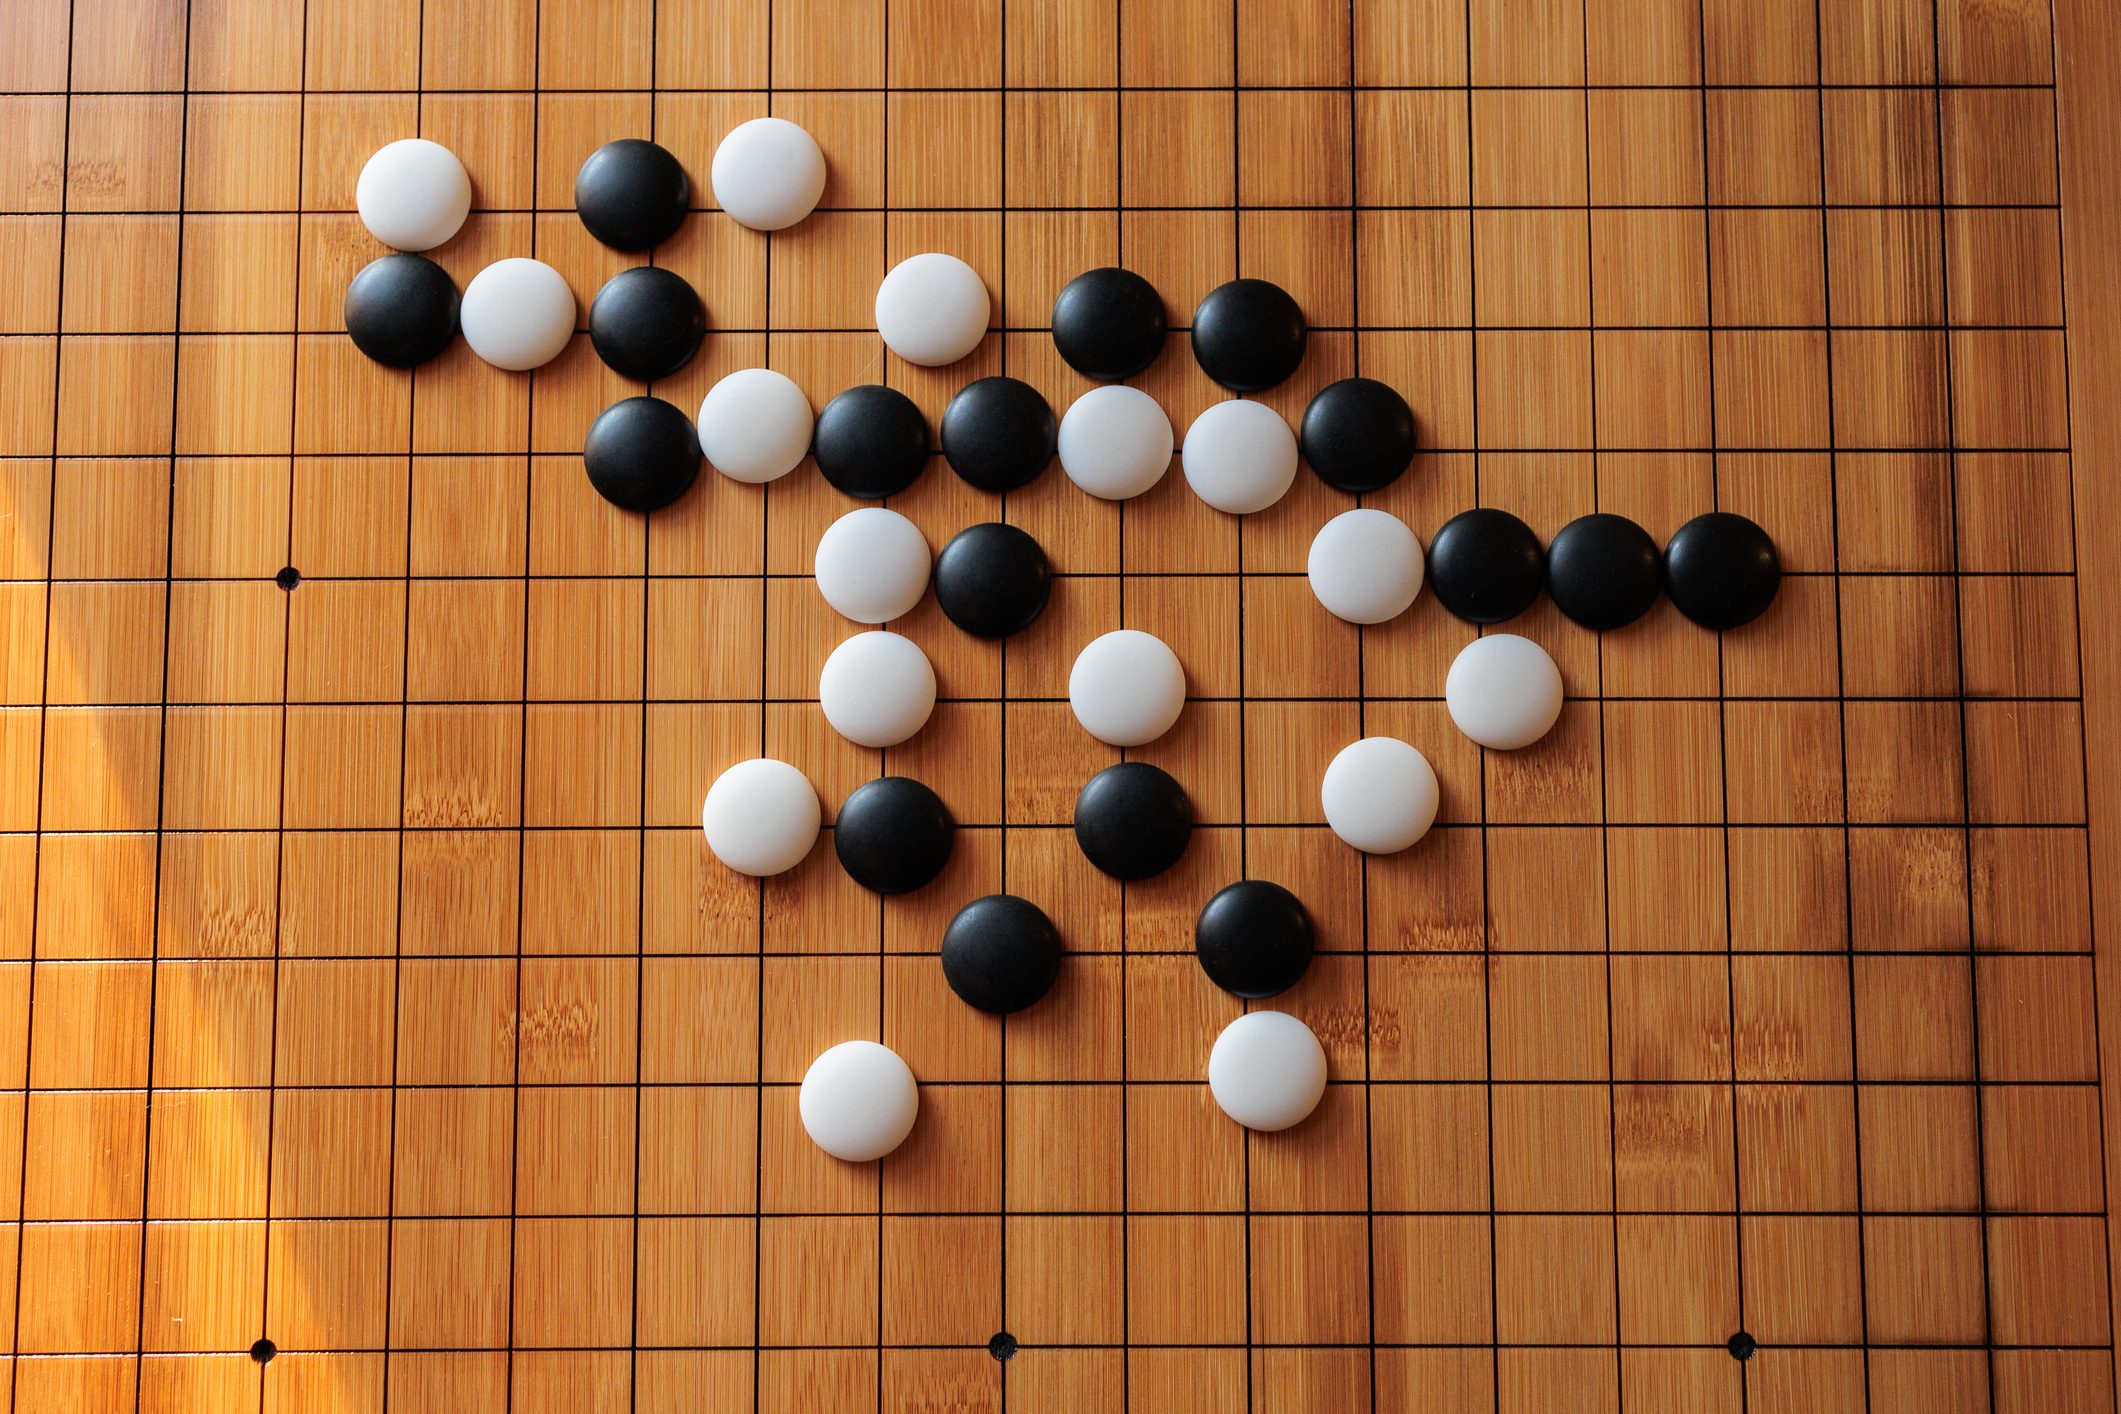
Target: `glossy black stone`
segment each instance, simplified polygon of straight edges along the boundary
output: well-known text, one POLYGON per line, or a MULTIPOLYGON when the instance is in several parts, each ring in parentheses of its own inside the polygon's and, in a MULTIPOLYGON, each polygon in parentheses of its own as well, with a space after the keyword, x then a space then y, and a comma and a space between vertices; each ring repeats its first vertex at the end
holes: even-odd
POLYGON ((1770 537, 1755 521, 1730 512, 1710 512, 1688 521, 1671 537, 1664 554, 1664 582, 1676 606, 1692 621, 1716 630, 1734 629, 1760 616, 1776 598, 1781 576, 1779 555, 1770 537))
POLYGON ((949 861, 954 838, 955 824, 946 805, 929 786, 908 777, 891 776, 869 781, 849 794, 835 816, 833 830, 834 849, 844 870, 857 884, 882 895, 902 894, 919 889, 935 879, 949 861))
POLYGON ((1548 547, 1546 562, 1549 594, 1560 611, 1580 625, 1597 630, 1614 630, 1636 621, 1653 606, 1662 588, 1663 570, 1657 546, 1646 530, 1625 516, 1597 512, 1571 522, 1555 535, 1548 547))
POLYGON ((357 273, 347 287, 344 304, 344 324, 355 345, 369 358, 388 367, 411 368, 438 356, 449 344, 459 329, 460 294, 445 269, 423 255, 400 252, 377 258, 357 273))
POLYGON ((935 560, 932 582, 939 606, 955 625, 979 638, 1001 638, 1024 629, 1038 617, 1047 603, 1051 579, 1050 563, 1036 540, 1025 531, 1004 523, 989 522, 968 527, 949 540, 935 560))
POLYGON ((1132 271, 1114 266, 1087 271, 1070 281, 1056 298, 1050 321, 1055 348, 1072 368, 1090 378, 1108 381, 1122 380, 1144 370, 1160 352, 1167 334, 1167 320, 1161 296, 1149 281, 1132 271))
POLYGON ((972 901, 958 912, 944 931, 940 949, 942 967, 948 984, 963 1001, 979 1010, 996 1014, 1014 1013, 1034 1004, 1049 991, 1058 975, 1064 945, 1058 930, 1042 909, 1022 898, 998 893, 972 901))
POLYGON ((601 287, 589 311, 588 328, 595 350, 607 365, 625 377, 647 382, 668 377, 687 365, 701 346, 706 333, 706 312, 698 295, 681 275, 660 267, 640 266, 621 271, 601 287))
POLYGON ((831 485, 851 496, 875 499, 907 490, 927 464, 930 447, 929 428, 919 408, 901 391, 880 385, 860 385, 843 391, 824 406, 815 423, 813 449, 818 468, 831 485))
POLYGON ((1544 555, 1536 534, 1518 517, 1496 508, 1478 508, 1456 515, 1437 531, 1427 551, 1427 581, 1441 604, 1456 617, 1478 624, 1500 623, 1520 614, 1536 600, 1544 580, 1544 555))
POLYGON ((1300 451, 1319 479, 1340 491, 1357 494, 1379 490, 1396 480, 1409 467, 1417 446, 1417 428, 1411 408, 1394 388, 1370 378, 1347 378, 1326 386, 1308 404, 1300 426, 1300 451))
POLYGON ((1057 424, 1053 410, 1038 390, 1016 378, 997 376, 977 379, 960 390, 946 407, 940 427, 943 455, 957 475, 975 488, 998 493, 1018 489, 1030 483, 1046 468, 1055 451, 1057 424))
POLYGON ((1144 880, 1166 871, 1182 857, 1189 843, 1194 818, 1191 803, 1180 783, 1159 767, 1140 761, 1126 761, 1099 771, 1080 791, 1074 814, 1074 830, 1079 846, 1092 864, 1108 875, 1127 881, 1144 880))
POLYGON ((603 244, 623 251, 646 250, 671 236, 685 219, 690 203, 690 184, 683 167, 671 152, 651 141, 629 138, 609 142, 592 153, 578 171, 574 189, 575 208, 587 229, 603 244))
POLYGON ((1207 295, 1195 311, 1190 335, 1197 364, 1216 382, 1239 393, 1269 389, 1287 379, 1299 366, 1305 349, 1307 328, 1301 309, 1287 291, 1268 281, 1243 277, 1220 286, 1207 295))
POLYGON ((1295 985, 1309 966, 1314 950, 1314 928, 1310 914, 1302 902, 1286 888, 1266 880, 1247 880, 1229 885, 1214 895, 1200 913, 1196 925, 1196 953, 1205 972, 1219 987, 1241 998, 1256 999, 1272 997, 1295 985))
POLYGON ((619 401, 604 410, 591 425, 584 442, 583 459, 591 483, 605 499, 626 510, 650 512, 679 499, 696 478, 701 457, 697 433, 691 419, 675 405, 656 397, 638 396, 619 401))

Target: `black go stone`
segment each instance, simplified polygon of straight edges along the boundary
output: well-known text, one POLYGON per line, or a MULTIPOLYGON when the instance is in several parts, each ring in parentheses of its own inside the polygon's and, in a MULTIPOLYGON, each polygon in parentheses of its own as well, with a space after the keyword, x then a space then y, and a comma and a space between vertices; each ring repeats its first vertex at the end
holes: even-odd
POLYGON ((1475 508, 1449 519, 1432 538, 1427 557, 1427 579, 1440 603, 1458 618, 1477 624, 1498 624, 1523 612, 1536 600, 1544 579, 1544 555, 1536 534, 1519 518, 1496 508, 1475 508))
POLYGON ((958 912, 944 931, 940 949, 942 967, 949 986, 964 1002, 985 1013, 1006 1014, 1023 1010, 1040 1000, 1051 988, 1058 975, 1063 949, 1058 929, 1041 909, 1020 897, 998 893, 972 901, 958 912))
POLYGON ((1247 880, 1229 885, 1210 898, 1196 922, 1196 954, 1205 972, 1220 988, 1242 998, 1261 999, 1274 996, 1294 985, 1308 968, 1314 951, 1314 925, 1305 905, 1288 889, 1266 880, 1247 880))
POLYGON ((1130 270, 1106 266, 1076 276, 1057 296, 1051 315, 1052 336, 1057 350, 1070 366, 1088 378, 1109 381, 1123 380, 1145 369, 1161 350, 1168 328, 1162 297, 1148 280, 1130 270))
POLYGON ((1396 390, 1377 380, 1354 377, 1331 383, 1309 402, 1300 426, 1300 448, 1305 459, 1324 483, 1343 492, 1358 494, 1379 490, 1396 480, 1409 467, 1417 446, 1417 428, 1411 408, 1396 390))
POLYGON ((1238 392, 1261 391, 1283 382, 1298 368, 1305 350, 1307 325, 1296 300, 1278 285, 1260 279, 1242 278, 1224 284, 1209 293, 1195 311, 1191 331, 1192 348, 1200 368, 1219 384, 1238 392))
POLYGON ((1051 570, 1047 557, 1036 540, 1022 529, 996 521, 967 527, 946 544, 934 563, 933 582, 937 602, 947 617, 962 630, 981 638, 1002 638, 1028 627, 1044 609, 1050 592, 1051 570))
POLYGON ((1092 777, 1079 794, 1074 813, 1074 831, 1080 848, 1093 865, 1108 875, 1127 881, 1146 880, 1172 867, 1185 853, 1193 826, 1193 808, 1182 786, 1166 771, 1147 762, 1129 761, 1110 766, 1092 777))
POLYGON ((605 283, 593 301, 587 322, 592 342, 602 361, 624 377, 645 381, 667 378, 684 367, 700 348, 706 333, 706 312, 698 295, 684 277, 661 267, 641 266, 624 270, 605 283))
POLYGON ((1554 536, 1547 549, 1547 576, 1550 595, 1561 612, 1580 625, 1599 631, 1614 630, 1636 621, 1652 607, 1662 587, 1662 566, 1657 546, 1649 533, 1631 519, 1611 513, 1594 513, 1572 521, 1554 536))
POLYGON ((880 498, 907 490, 925 467, 931 447, 928 426, 918 407, 903 392, 881 385, 862 385, 847 389, 832 399, 819 414, 815 425, 813 449, 818 468, 828 482, 847 495, 863 498, 880 498))
POLYGON ((970 382, 954 396, 944 412, 940 429, 943 455, 960 478, 977 489, 999 493, 1021 488, 1035 479, 1048 464, 1055 451, 1057 427, 1053 409, 1034 387, 1013 377, 993 376, 970 382))
POLYGON ((655 246, 673 234, 686 217, 691 197, 689 181, 682 165, 672 153, 652 141, 631 138, 612 141, 593 152, 578 171, 574 189, 575 206, 584 225, 601 243, 620 250, 637 251, 655 246))
POLYGON ((930 787, 912 778, 889 776, 867 782, 852 792, 838 809, 833 826, 834 849, 844 870, 857 884, 879 894, 891 895, 912 892, 933 881, 947 864, 953 846, 955 824, 945 804, 930 787))
POLYGON ((450 276, 439 264, 419 254, 394 253, 376 259, 358 272, 348 286, 344 303, 344 325, 357 348, 373 361, 394 368, 411 368, 438 356, 458 333, 460 296, 450 276))
POLYGON ((669 504, 684 494, 696 477, 701 456, 697 432, 690 418, 673 404, 652 396, 633 396, 609 406, 593 422, 584 441, 583 459, 591 484, 608 501, 630 511, 648 512, 669 504))
POLYGON ((1727 512, 1711 512, 1691 519, 1670 538, 1663 557, 1666 587, 1679 611, 1698 624, 1716 630, 1734 629, 1757 618, 1774 602, 1781 576, 1780 558, 1771 539, 1758 524, 1743 516, 1727 512))

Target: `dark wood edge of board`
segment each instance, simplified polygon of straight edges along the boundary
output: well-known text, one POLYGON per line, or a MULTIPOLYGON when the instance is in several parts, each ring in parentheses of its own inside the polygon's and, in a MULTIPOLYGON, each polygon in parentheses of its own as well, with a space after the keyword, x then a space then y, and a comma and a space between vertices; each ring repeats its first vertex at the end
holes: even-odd
POLYGON ((2121 32, 2111 0, 2054 0, 2054 45, 2070 440, 2076 538, 2075 555, 2096 998, 2099 1014, 2101 1100, 2108 1226, 2110 1329, 2120 1326, 2121 1244, 2113 1240, 2113 1215, 2121 1209, 2121 1094, 2121 934, 2112 921, 2121 909, 2121 718, 2121 581, 2113 572, 2121 563, 2121 272, 2113 254, 2121 248, 2121 32))

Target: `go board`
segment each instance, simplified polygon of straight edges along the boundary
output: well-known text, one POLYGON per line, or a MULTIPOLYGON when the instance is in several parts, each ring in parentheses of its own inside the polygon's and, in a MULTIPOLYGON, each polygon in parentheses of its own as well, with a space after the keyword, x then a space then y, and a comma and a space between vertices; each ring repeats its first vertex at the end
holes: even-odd
MULTIPOLYGON (((2121 645, 2113 634, 2121 435, 2121 34, 2100 0, 7 0, 0 7, 0 630, 0 1249, 10 1411, 520 1411, 2083 1411, 2113 1408, 2107 1126, 2121 857, 2121 645), (1472 632, 1425 597, 1399 621, 1360 631, 1321 612, 1301 575, 1310 535, 1350 501, 1314 480, 1242 523, 1204 508, 1176 475, 1122 508, 1047 475, 1000 500, 934 466, 895 504, 930 536, 1001 517, 1036 535, 1060 574, 1044 618, 999 647, 967 639, 926 604, 902 625, 935 659, 945 700, 921 736, 881 754, 833 737, 813 701, 818 664, 843 632, 806 576, 817 535, 847 505, 808 466, 763 490, 714 476, 645 522, 594 498, 577 455, 590 418, 627 392, 580 339, 535 376, 500 374, 459 347, 412 375, 367 364, 338 329, 346 281, 378 249, 351 213, 357 168, 383 141, 421 133, 464 155, 476 211, 439 257, 461 284, 493 258, 535 253, 587 297, 627 260, 590 241, 569 206, 574 168, 608 138, 653 135, 700 177, 722 132, 767 112, 804 123, 832 166, 822 210, 770 239, 702 209, 654 256, 701 290, 714 328, 699 359, 655 392, 689 408, 728 370, 768 363, 811 395, 887 380, 935 416, 969 377, 1008 370, 1063 407, 1083 390, 1042 327, 1061 283, 1102 263, 1148 275, 1180 328, 1206 290, 1240 272, 1282 282, 1315 328, 1280 412, 1357 369, 1408 396, 1428 448, 1379 504, 1423 535, 1474 503, 1515 510, 1543 534, 1597 507, 1669 533, 1714 506, 1766 525, 1791 573, 1767 617, 1719 638, 1662 607, 1601 640, 1541 605, 1513 626, 1553 650, 1573 700, 1536 748, 1482 756, 1445 717, 1443 670, 1472 632), (1192 917, 1212 890, 1247 874, 1294 887, 1317 915, 1322 953, 1286 1005, 1325 1039, 1334 1083, 1303 1127, 1247 1138, 1199 1083, 1209 1040, 1238 1010, 1190 957, 1192 917), (943 880, 889 903, 854 889, 826 853, 761 886, 712 863, 696 815, 716 771, 762 750, 800 764, 831 805, 883 770, 927 780, 966 827, 943 880), (1123 624, 1173 643, 1194 696, 1173 734, 1140 752, 1183 780, 1205 826, 1171 875, 1124 888, 1087 867, 1066 826, 1079 784, 1115 758, 1069 720, 1064 679, 1077 646, 1123 624), (1052 996, 1003 1024, 956 1004, 932 954, 956 905, 1004 886, 1045 906, 1073 950, 1052 996), (851 1036, 898 1047, 924 1082, 915 1136, 881 1166, 841 1166, 804 1141, 792 1089, 813 1054, 851 1036), (1316 783, 1332 752, 1364 732, 1403 735, 1436 761, 1444 814, 1414 850, 1366 860, 1322 828, 1316 783), (921 370, 883 355, 869 301, 888 263, 927 248, 959 253, 988 279, 1000 327, 960 366, 921 370)), ((1140 383, 1182 427, 1217 395, 1176 335, 1140 383)))

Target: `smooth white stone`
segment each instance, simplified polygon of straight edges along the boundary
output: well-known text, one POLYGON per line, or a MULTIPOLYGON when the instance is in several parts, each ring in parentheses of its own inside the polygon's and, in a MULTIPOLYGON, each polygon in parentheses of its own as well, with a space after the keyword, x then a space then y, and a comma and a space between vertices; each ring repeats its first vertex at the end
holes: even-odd
POLYGON ((859 508, 840 517, 821 536, 813 559, 818 589, 831 607, 852 621, 871 624, 888 622, 909 612, 924 596, 933 556, 918 527, 897 511, 875 506, 859 508))
POLYGON ((1430 830, 1439 806, 1439 783, 1430 762, 1415 747, 1394 737, 1364 737, 1339 751, 1322 777, 1320 796, 1327 823, 1344 842, 1367 853, 1393 853, 1411 846, 1430 830))
POLYGON ((370 156, 358 177, 355 196, 357 211, 365 227, 381 242, 398 250, 425 251, 446 242, 460 229, 471 207, 471 182, 463 164, 450 149, 427 139, 411 138, 390 142, 370 156))
POLYGON ((875 302, 876 327, 886 346, 913 364, 942 367, 968 355, 985 336, 990 313, 989 295, 978 273, 962 259, 944 253, 932 252, 913 255, 892 268, 878 287, 875 302))
POLYGON ((1128 499, 1150 490, 1162 479, 1171 462, 1175 438, 1168 416, 1152 396, 1134 387, 1110 383, 1090 390, 1069 406, 1058 427, 1058 456, 1065 474, 1084 491, 1106 500, 1128 499))
POLYGON ((819 679, 819 701, 829 724, 843 737, 862 746, 878 748, 894 746, 914 736, 928 720, 936 701, 937 683, 933 667, 923 650, 909 638, 887 631, 875 630, 854 635, 837 646, 824 662, 819 679))
POLYGON ((724 771, 710 787, 702 807, 702 827, 710 850, 727 866, 750 876, 771 876, 795 867, 807 856, 819 833, 822 815, 816 792, 802 772, 788 763, 764 757, 742 761, 724 771))
POLYGON ((1071 708, 1083 728, 1101 741, 1121 747, 1143 745, 1164 734, 1177 720, 1184 706, 1185 680, 1182 664, 1170 647, 1154 635, 1138 630, 1117 630, 1094 639, 1080 651, 1071 670, 1068 689, 1071 708))
POLYGON ((1252 1130, 1277 1131, 1293 1127, 1311 1114, 1323 1096, 1327 1080, 1327 1060, 1321 1043, 1303 1020, 1284 1012, 1264 1010, 1245 1013, 1226 1026, 1213 1044, 1208 1063, 1208 1081, 1215 1101, 1230 1118, 1252 1130))
POLYGON ((1274 505, 1292 485, 1298 465, 1298 442, 1285 420, 1268 405, 1249 399, 1233 399, 1209 405, 1186 431, 1181 458, 1188 483, 1201 500, 1218 510, 1237 515, 1255 513, 1274 505))
POLYGON ((1535 642, 1514 634, 1491 634, 1475 639, 1459 652, 1448 671, 1445 686, 1446 706, 1455 724, 1467 737, 1488 748, 1511 750, 1527 746, 1543 737, 1559 717, 1563 702, 1563 682, 1551 656, 1535 642))
POLYGON ((1334 517, 1319 530, 1310 547, 1307 565, 1309 584, 1321 604, 1337 617, 1358 624, 1384 623, 1405 611, 1418 596, 1424 577, 1424 555, 1417 535, 1396 516, 1381 510, 1358 507, 1334 517))
POLYGON ((897 1052, 871 1041, 849 1041, 835 1045, 818 1056, 807 1069, 798 1091, 799 1118, 812 1141, 827 1153, 848 1162, 861 1163, 879 1159, 896 1149, 912 1130, 919 1110, 918 1086, 910 1069, 897 1052))
POLYGON ((815 417, 804 393, 793 380, 772 369, 751 368, 734 371, 717 381, 704 398, 698 414, 699 439, 704 456, 718 471, 736 481, 755 484, 773 481, 796 467, 809 450, 815 417))
POLYGON ((711 164, 710 181, 717 204, 742 226, 761 231, 782 230, 804 219, 816 208, 826 181, 826 163, 818 143, 804 128, 784 118, 768 117, 746 121, 730 131, 718 145, 711 164))
POLYGON ((483 268, 465 288, 460 307, 460 326, 466 342, 483 361, 510 371, 527 371, 546 364, 563 350, 576 329, 577 304, 562 274, 551 266, 534 259, 519 257, 500 260, 483 268))

